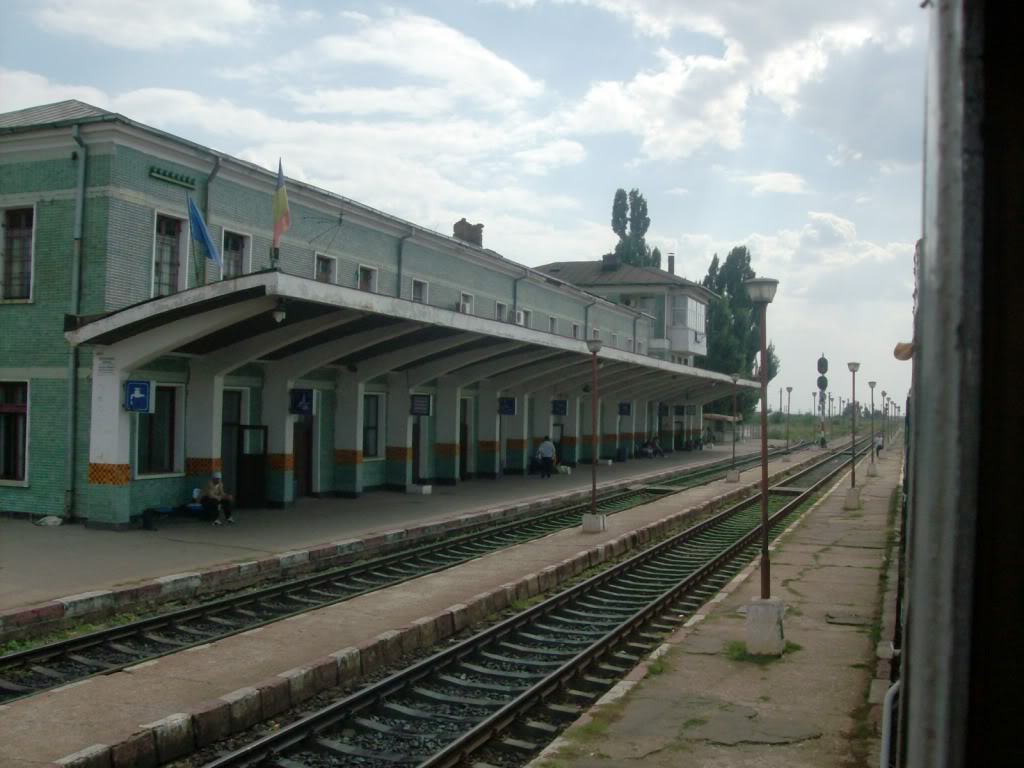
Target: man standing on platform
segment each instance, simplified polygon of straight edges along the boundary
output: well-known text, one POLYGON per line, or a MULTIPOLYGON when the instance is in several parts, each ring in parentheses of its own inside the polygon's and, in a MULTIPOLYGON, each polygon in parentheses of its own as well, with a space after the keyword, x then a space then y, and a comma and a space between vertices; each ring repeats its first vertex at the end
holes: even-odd
POLYGON ((541 478, 551 478, 555 459, 555 449, 553 444, 550 440, 549 436, 545 435, 542 442, 538 448, 537 454, 541 467, 541 478))

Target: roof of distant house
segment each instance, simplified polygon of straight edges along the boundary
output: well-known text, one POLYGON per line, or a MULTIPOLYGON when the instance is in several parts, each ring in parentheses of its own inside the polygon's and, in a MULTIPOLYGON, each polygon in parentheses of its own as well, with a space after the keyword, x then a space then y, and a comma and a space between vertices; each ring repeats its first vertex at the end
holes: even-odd
POLYGON ((613 269, 607 268, 603 260, 595 261, 579 261, 557 262, 535 267, 541 272, 581 287, 661 284, 694 289, 711 298, 717 295, 698 283, 660 269, 620 263, 613 269))

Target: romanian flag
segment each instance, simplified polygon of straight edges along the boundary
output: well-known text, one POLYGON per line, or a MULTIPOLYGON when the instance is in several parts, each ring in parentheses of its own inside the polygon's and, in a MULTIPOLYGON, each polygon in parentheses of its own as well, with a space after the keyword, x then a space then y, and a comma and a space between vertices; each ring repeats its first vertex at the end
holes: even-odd
POLYGON ((279 167, 275 192, 273 199, 273 216, 274 222, 272 247, 278 248, 282 237, 290 228, 291 223, 287 192, 281 162, 279 158, 279 167))

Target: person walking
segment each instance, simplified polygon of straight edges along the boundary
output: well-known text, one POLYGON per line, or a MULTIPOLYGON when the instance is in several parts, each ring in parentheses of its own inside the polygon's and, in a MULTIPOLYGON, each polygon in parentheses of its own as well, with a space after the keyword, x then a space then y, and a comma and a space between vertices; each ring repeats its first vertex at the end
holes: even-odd
POLYGON ((232 524, 236 522, 233 516, 232 506, 233 498, 225 489, 222 482, 222 475, 221 471, 215 471, 203 491, 200 499, 206 519, 214 518, 213 524, 218 526, 223 524, 225 517, 227 523, 232 524))
POLYGON ((550 440, 549 436, 545 435, 537 451, 537 457, 540 462, 541 478, 551 478, 552 472, 556 456, 554 445, 550 440))

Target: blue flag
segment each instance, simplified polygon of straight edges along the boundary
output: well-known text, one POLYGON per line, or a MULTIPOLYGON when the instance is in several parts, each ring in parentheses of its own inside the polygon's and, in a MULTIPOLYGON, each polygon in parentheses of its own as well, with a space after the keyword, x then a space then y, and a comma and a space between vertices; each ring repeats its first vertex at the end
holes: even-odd
POLYGON ((188 207, 192 238, 200 242, 206 250, 207 257, 219 267, 223 268, 221 257, 214 243, 207 226, 192 198, 188 196, 188 207))

